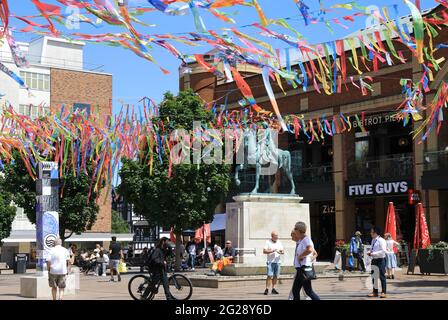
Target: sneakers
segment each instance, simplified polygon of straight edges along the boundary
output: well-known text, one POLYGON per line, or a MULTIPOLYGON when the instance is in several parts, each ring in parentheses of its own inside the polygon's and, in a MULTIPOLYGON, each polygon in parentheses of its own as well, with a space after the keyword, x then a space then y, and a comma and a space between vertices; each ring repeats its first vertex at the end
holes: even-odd
POLYGON ((265 288, 264 295, 268 295, 269 290, 267 288, 266 290, 265 288))
POLYGON ((380 298, 387 298, 387 297, 386 293, 381 293, 380 296, 380 298))
POLYGON ((108 276, 104 273, 103 272, 102 277, 106 277, 108 276))
POLYGON ((276 294, 276 295, 280 293, 274 288, 273 288, 271 292, 272 294, 276 294))
POLYGON ((378 293, 374 292, 370 294, 369 293, 368 297, 373 298, 374 297, 378 297, 378 293))

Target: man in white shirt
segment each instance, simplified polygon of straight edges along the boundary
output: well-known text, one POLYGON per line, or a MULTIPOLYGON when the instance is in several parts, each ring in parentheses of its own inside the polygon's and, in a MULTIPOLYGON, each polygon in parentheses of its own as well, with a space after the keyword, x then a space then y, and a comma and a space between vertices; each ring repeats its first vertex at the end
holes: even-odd
POLYGON ((276 284, 277 284, 277 280, 280 274, 280 265, 281 261, 280 258, 284 253, 284 249, 282 243, 278 239, 278 234, 275 230, 271 234, 271 239, 267 241, 263 250, 263 253, 267 255, 267 273, 266 288, 264 294, 267 295, 269 291, 269 287, 273 286, 272 287, 272 294, 278 294, 278 292, 275 288, 276 284))
POLYGON ((70 260, 70 256, 69 252, 66 248, 62 247, 62 241, 58 238, 55 242, 55 246, 50 250, 49 255, 46 261, 47 263, 48 276, 49 280, 49 285, 52 289, 52 294, 53 300, 56 300, 57 290, 59 287, 59 300, 62 300, 65 287, 66 287, 66 276, 68 272, 68 267, 70 260))
POLYGON ((382 292, 380 296, 382 298, 386 298, 386 278, 385 274, 386 260, 386 255, 387 247, 385 239, 380 236, 382 230, 378 227, 371 227, 371 233, 372 241, 371 248, 368 254, 372 259, 371 263, 372 267, 373 292, 367 296, 372 297, 378 297, 378 276, 381 282, 382 292))

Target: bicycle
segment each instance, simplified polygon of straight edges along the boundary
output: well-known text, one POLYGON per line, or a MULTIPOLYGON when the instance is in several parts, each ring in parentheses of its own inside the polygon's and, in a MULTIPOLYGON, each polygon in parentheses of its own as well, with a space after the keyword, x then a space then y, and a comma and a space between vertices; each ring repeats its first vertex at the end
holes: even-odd
MULTIPOLYGON (((162 279, 160 276, 158 283, 154 284, 152 279, 152 275, 150 272, 149 275, 137 275, 131 278, 128 284, 128 291, 131 296, 134 300, 153 300, 155 296, 158 292, 159 288, 162 283, 162 279)), ((168 283, 169 291, 172 297, 176 300, 184 301, 190 299, 193 293, 193 289, 191 281, 186 277, 180 274, 173 274, 168 277, 168 283)))

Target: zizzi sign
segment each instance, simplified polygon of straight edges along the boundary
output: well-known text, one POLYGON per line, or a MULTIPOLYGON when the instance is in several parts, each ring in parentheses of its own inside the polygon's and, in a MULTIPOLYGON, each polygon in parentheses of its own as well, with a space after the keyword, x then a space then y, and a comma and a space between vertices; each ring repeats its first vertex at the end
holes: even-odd
POLYGON ((347 196, 350 197, 375 196, 387 195, 398 194, 406 194, 411 186, 411 183, 408 181, 398 181, 394 182, 382 182, 362 184, 351 184, 347 185, 347 196))

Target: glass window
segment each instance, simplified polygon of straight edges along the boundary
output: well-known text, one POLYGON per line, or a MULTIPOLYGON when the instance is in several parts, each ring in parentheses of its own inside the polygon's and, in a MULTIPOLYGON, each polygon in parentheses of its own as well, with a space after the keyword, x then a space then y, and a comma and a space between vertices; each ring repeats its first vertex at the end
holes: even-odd
POLYGON ((41 92, 44 88, 44 75, 40 74, 37 75, 38 83, 38 90, 41 90, 41 92))
POLYGON ((26 73, 25 84, 26 82, 27 87, 31 87, 31 73, 26 72, 28 73, 26 73))
POLYGON ((32 74, 31 75, 31 88, 33 89, 37 89, 38 85, 37 76, 38 75, 34 73, 32 74))
POLYGON ((47 91, 51 90, 50 89, 50 76, 48 75, 44 75, 44 89, 42 90, 47 91))
POLYGON ((28 88, 43 91, 49 91, 50 87, 50 76, 48 75, 21 71, 20 74, 28 88))

